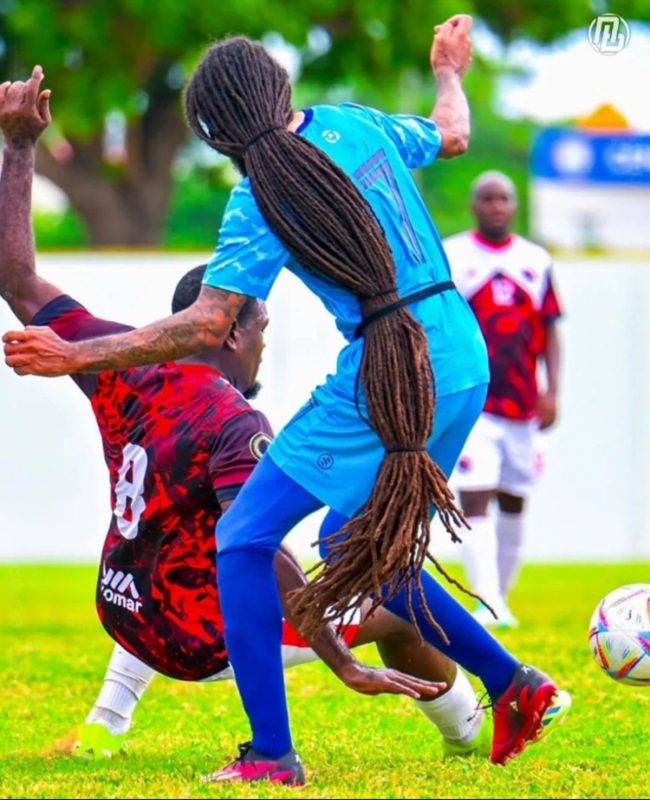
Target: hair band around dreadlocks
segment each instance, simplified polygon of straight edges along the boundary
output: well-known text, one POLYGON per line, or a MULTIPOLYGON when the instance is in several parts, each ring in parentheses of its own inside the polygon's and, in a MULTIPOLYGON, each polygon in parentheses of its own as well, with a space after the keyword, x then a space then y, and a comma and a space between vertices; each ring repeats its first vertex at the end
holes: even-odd
POLYGON ((397 448, 395 449, 387 449, 386 452, 388 454, 412 453, 425 452, 427 448, 397 448))
POLYGON ((277 130, 282 130, 284 126, 276 125, 263 130, 258 133, 243 146, 243 153, 246 153, 247 150, 260 139, 269 134, 277 130))
MULTIPOLYGON (((355 331, 355 337, 359 338, 370 324, 406 306, 437 294, 456 288, 452 280, 448 280, 424 288, 414 293, 410 294, 371 313, 364 316, 361 322, 357 327, 355 331)), ((387 290, 374 296, 390 293, 387 290)))

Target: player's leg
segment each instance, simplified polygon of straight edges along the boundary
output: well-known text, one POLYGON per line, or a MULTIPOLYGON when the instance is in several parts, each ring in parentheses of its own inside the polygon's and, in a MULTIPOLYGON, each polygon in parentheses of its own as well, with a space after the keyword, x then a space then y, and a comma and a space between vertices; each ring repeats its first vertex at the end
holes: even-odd
MULTIPOLYGON (((514 675, 518 662, 470 615, 468 611, 426 571, 421 575, 426 602, 443 631, 455 633, 448 643, 428 621, 424 613, 422 598, 416 593, 413 598, 415 616, 421 632, 428 643, 481 679, 489 693, 496 695, 505 689, 514 675)), ((436 434, 430 448, 432 456, 446 474, 450 474, 477 417, 483 408, 486 387, 481 387, 438 399, 436 413, 436 434)), ((331 510, 323 522, 319 536, 322 554, 328 546, 327 539, 338 531, 347 520, 343 515, 331 510)), ((407 588, 384 604, 387 609, 405 621, 410 622, 407 588)))
MULTIPOLYGON (((422 597, 416 592, 413 597, 412 610, 419 628, 426 640, 482 681, 492 700, 495 712, 495 729, 491 758, 496 763, 502 763, 522 750, 527 741, 536 739, 543 728, 543 717, 559 691, 552 680, 534 668, 521 664, 496 640, 427 572, 421 574, 424 597, 442 630, 452 634, 447 642, 429 622, 423 611, 422 597)), ((432 445, 432 456, 446 473, 450 473, 484 401, 484 393, 475 391, 438 399, 437 434, 432 445)), ((408 591, 404 589, 394 598, 385 602, 384 606, 405 621, 410 619, 408 591)), ((328 515, 324 521, 332 526, 321 531, 321 539, 338 531, 345 518, 328 515)))
MULTIPOLYGON (((341 634, 351 648, 373 642, 377 643, 384 663, 388 666, 427 680, 447 682, 449 689, 432 701, 413 701, 441 733, 443 757, 466 757, 474 754, 486 757, 490 755, 493 726, 490 716, 481 708, 474 691, 465 675, 454 663, 432 647, 422 643, 414 628, 383 608, 379 608, 368 618, 363 611, 359 618, 350 620, 342 627, 341 634)), ((316 661, 319 657, 310 646, 286 620, 283 625, 282 651, 283 665, 285 669, 316 661)), ((565 692, 560 692, 554 704, 544 715, 544 735, 561 723, 570 709, 571 697, 565 692)), ((207 679, 213 681, 234 679, 233 669, 229 666, 207 679)))
MULTIPOLYGON (((540 737, 546 726, 562 721, 571 705, 571 697, 565 692, 561 692, 549 677, 535 668, 520 663, 429 574, 423 571, 421 578, 427 606, 434 611, 436 621, 450 637, 447 643, 430 624, 423 612, 422 599, 417 592, 413 597, 413 608, 418 626, 425 640, 473 674, 480 678, 489 694, 494 711, 494 728, 491 752, 491 761, 503 764, 510 758, 521 752, 527 743, 540 737)), ((404 589, 394 599, 385 602, 385 607, 405 621, 409 619, 408 593, 404 589)), ((324 520, 321 536, 326 538, 335 534, 348 519, 331 511, 324 520)))
POLYGON ((467 574, 469 587, 484 600, 486 605, 480 604, 475 613, 477 620, 483 624, 496 624, 497 620, 488 608, 492 608, 501 622, 506 618, 505 605, 501 595, 497 564, 497 541, 496 522, 491 507, 499 481, 502 461, 501 432, 498 421, 488 415, 482 414, 464 446, 454 474, 454 483, 460 495, 461 506, 471 528, 462 535, 461 557, 467 574))
POLYGON ((462 533, 461 557, 466 573, 469 587, 485 602, 479 603, 474 613, 475 618, 484 625, 495 624, 502 619, 504 607, 499 584, 497 566, 497 539, 495 519, 491 510, 491 502, 494 497, 494 490, 464 490, 460 489, 460 503, 471 530, 462 533))
POLYGON ((273 564, 274 555, 285 536, 301 519, 321 507, 322 503, 285 474, 267 455, 260 462, 218 525, 218 578, 221 604, 225 623, 225 637, 238 688, 252 728, 252 744, 243 756, 226 769, 209 777, 214 780, 269 778, 274 781, 297 783, 304 781, 301 765, 292 747, 281 656, 282 610, 273 564))
POLYGON ((497 497, 498 504, 497 531, 499 578, 502 595, 505 599, 514 585, 521 566, 527 525, 527 499, 543 471, 543 458, 535 422, 509 422, 507 426, 504 443, 504 464, 497 497))
MULTIPOLYGON (((456 633, 447 643, 426 619, 421 598, 417 593, 414 597, 414 612, 419 628, 427 642, 473 674, 480 677, 489 693, 496 697, 507 687, 515 673, 518 663, 431 575, 423 571, 422 580, 426 604, 434 611, 436 619, 444 631, 456 633)), ((484 391, 482 386, 481 391, 476 390, 438 399, 436 426, 439 432, 434 443, 432 456, 446 473, 450 473, 475 419, 483 407, 484 391)), ((343 515, 331 511, 324 520, 319 537, 322 552, 328 546, 323 543, 347 521, 343 515)), ((385 607, 405 621, 409 622, 408 594, 405 588, 398 596, 386 602, 385 607)))
MULTIPOLYGON (((493 733, 492 717, 486 714, 464 672, 452 661, 430 645, 422 643, 413 626, 398 618, 383 608, 379 608, 369 617, 365 618, 352 643, 353 647, 375 640, 385 665, 430 681, 445 681, 449 688, 431 701, 414 701, 416 705, 438 729, 442 737, 443 757, 464 757, 475 754, 486 757, 490 755, 493 733)), ((546 711, 542 719, 543 730, 540 736, 545 736, 563 722, 571 707, 571 697, 566 691, 559 691, 552 704, 546 711)))
POLYGON ((93 707, 76 737, 71 749, 72 755, 87 758, 110 757, 125 749, 125 735, 131 726, 133 712, 156 673, 151 668, 119 646, 115 645, 105 676, 103 685, 93 707))
POLYGON ((383 608, 379 608, 369 617, 364 620, 353 643, 354 647, 369 642, 375 642, 383 662, 388 667, 431 681, 445 681, 448 689, 432 700, 421 700, 413 701, 418 708, 439 731, 441 735, 444 755, 468 755, 474 752, 489 755, 491 732, 485 724, 485 711, 479 707, 475 692, 466 676, 451 659, 420 639, 414 627, 383 608))
POLYGON ((526 505, 526 497, 518 496, 500 490, 497 495, 498 512, 496 529, 497 535, 497 557, 499 573, 499 584, 502 598, 513 620, 515 619, 508 606, 508 596, 515 583, 521 568, 525 536, 527 512, 526 505))
MULTIPOLYGON (((468 611, 427 572, 421 574, 424 594, 428 607, 434 611, 435 619, 445 632, 455 632, 448 642, 432 627, 424 613, 422 599, 416 592, 413 597, 413 608, 419 628, 425 640, 449 658, 480 678, 490 693, 498 694, 507 686, 515 672, 518 662, 472 616, 468 611)), ((384 607, 404 621, 409 622, 408 594, 405 588, 394 598, 385 602, 384 607)), ((321 528, 321 538, 326 538, 334 534, 347 522, 347 518, 331 511, 326 517, 321 528)))

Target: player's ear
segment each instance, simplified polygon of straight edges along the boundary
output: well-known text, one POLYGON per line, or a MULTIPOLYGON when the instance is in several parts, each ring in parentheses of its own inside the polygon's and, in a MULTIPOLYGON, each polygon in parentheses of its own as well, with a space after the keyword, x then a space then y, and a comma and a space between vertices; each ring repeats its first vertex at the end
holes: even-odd
POLYGON ((230 350, 236 350, 238 346, 240 334, 240 328, 236 319, 231 325, 225 340, 222 346, 223 347, 230 350))

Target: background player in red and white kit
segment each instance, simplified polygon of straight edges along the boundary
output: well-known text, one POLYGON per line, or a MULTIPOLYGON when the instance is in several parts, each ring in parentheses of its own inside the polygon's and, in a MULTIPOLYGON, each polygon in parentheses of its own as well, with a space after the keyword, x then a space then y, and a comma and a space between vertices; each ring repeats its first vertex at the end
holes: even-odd
POLYGON ((464 536, 463 558, 472 588, 494 608, 498 620, 483 606, 474 614, 482 623, 511 627, 518 623, 505 602, 521 564, 526 514, 526 500, 543 467, 538 431, 550 428, 556 421, 559 384, 560 347, 556 326, 561 310, 551 277, 551 255, 541 247, 511 231, 518 204, 512 180, 500 172, 492 171, 481 174, 472 187, 472 208, 478 228, 447 238, 444 243, 455 283, 473 308, 487 343, 491 377, 485 409, 468 440, 456 467, 455 484, 460 491, 461 505, 473 529, 464 536), (538 387, 538 359, 545 367, 544 390, 538 387), (489 514, 492 499, 497 498, 497 518, 489 514))
MULTIPOLYGON (((102 690, 89 719, 85 735, 95 734, 90 749, 112 751, 116 743, 111 734, 119 736, 129 728, 132 712, 156 671, 178 679, 201 680, 230 676, 224 643, 215 564, 215 523, 256 465, 272 435, 265 417, 251 408, 243 395, 255 387, 267 317, 263 303, 246 301, 223 346, 181 361, 122 371, 75 375, 73 379, 89 398, 99 426, 110 477, 112 514, 98 578, 96 607, 106 631, 117 642, 102 690)), ((30 211, 35 142, 49 122, 48 93, 37 93, 43 75, 37 67, 30 82, 0 86, 0 127, 6 137, 0 185, 0 292, 21 322, 48 325, 66 339, 81 339, 127 329, 125 325, 97 318, 76 301, 36 274, 30 211)), ((358 663, 329 628, 313 646, 347 685, 365 693, 391 692, 409 694, 442 732, 447 752, 465 753, 489 744, 490 736, 468 680, 454 663, 419 641, 413 629, 382 608, 361 626, 347 625, 347 642, 378 641, 384 661, 410 672, 411 677, 393 670, 372 670, 358 663), (440 687, 429 681, 444 680, 449 690, 430 701, 419 698, 435 696, 440 687)), ((199 266, 182 279, 172 300, 175 313, 193 302, 199 291, 203 269, 199 266)), ((284 638, 285 663, 308 660, 314 654, 287 623, 284 638)), ((288 553, 281 553, 277 563, 282 590, 293 588, 306 579, 288 553)))

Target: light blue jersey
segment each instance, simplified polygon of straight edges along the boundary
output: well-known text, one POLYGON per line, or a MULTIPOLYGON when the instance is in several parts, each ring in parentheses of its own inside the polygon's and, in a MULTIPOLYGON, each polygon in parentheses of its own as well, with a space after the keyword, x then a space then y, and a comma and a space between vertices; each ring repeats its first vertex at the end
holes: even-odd
MULTIPOLYGON (((355 393, 364 339, 354 340, 354 331, 362 319, 358 299, 350 292, 312 275, 293 257, 267 224, 253 196, 250 180, 246 178, 233 190, 225 212, 217 248, 204 276, 204 284, 265 300, 283 266, 293 272, 320 298, 349 344, 340 353, 335 374, 314 391, 310 404, 289 423, 268 451, 272 459, 302 486, 342 513, 354 513, 369 492, 384 451, 380 442, 358 414, 355 393), (365 467, 369 486, 361 488, 353 475, 365 467), (350 479, 357 492, 340 486, 350 479), (340 459, 334 442, 341 442, 340 459)), ((398 287, 401 297, 450 279, 450 270, 437 231, 410 172, 433 162, 440 151, 441 138, 434 121, 416 116, 390 115, 358 105, 345 104, 338 106, 317 106, 308 110, 298 133, 327 154, 351 179, 372 208, 383 229, 394 256, 398 287)), ((408 306, 427 331, 437 393, 440 398, 486 383, 489 379, 485 345, 472 311, 457 291, 448 291, 408 306)))

